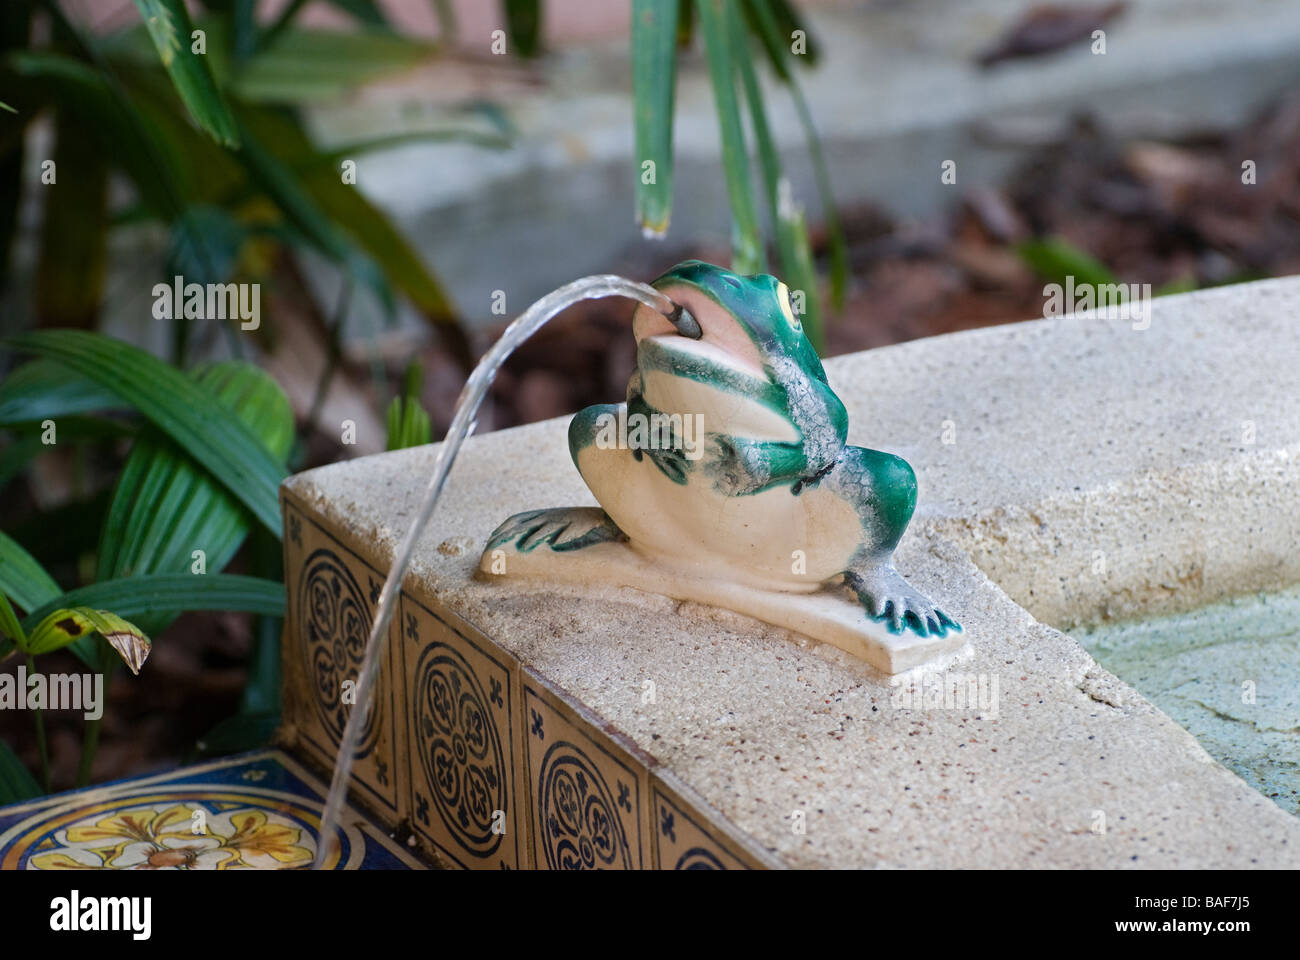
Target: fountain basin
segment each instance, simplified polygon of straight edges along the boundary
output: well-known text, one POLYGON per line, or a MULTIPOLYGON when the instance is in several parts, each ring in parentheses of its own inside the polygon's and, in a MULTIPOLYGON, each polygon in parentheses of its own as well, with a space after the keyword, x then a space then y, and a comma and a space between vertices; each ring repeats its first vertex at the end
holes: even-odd
MULTIPOLYGON (((850 410, 850 441, 903 455, 917 470, 920 507, 896 555, 901 573, 950 608, 977 641, 945 661, 892 677, 838 651, 745 617, 624 587, 491 583, 474 576, 483 542, 502 517, 544 503, 592 504, 562 442, 568 418, 475 437, 465 445, 408 579, 390 635, 377 709, 354 771, 355 800, 389 825, 408 824, 427 855, 464 867, 1300 867, 1300 823, 1211 757, 1184 728, 1095 660, 1067 631, 1102 618, 1176 613, 1258 590, 1284 590, 1300 582, 1300 343, 1300 281, 1288 278, 1155 300, 1148 327, 1088 315, 954 334, 829 360, 829 381, 850 410)), ((397 543, 414 513, 437 448, 426 447, 332 465, 289 478, 282 489, 288 598, 284 745, 328 770, 344 714, 339 695, 397 543)))
POLYGON ((1293 591, 1236 598, 1186 613, 1136 621, 1095 625, 1075 631, 1073 636, 1108 669, 1123 678, 1195 736, 1209 754, 1287 812, 1300 816, 1300 591, 1293 591))

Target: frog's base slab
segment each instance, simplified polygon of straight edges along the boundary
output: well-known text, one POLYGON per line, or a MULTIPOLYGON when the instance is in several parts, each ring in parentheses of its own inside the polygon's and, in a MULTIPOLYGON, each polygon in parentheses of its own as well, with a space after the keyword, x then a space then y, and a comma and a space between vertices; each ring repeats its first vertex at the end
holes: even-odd
POLYGON ((522 552, 512 542, 484 551, 479 565, 480 577, 489 581, 529 579, 579 585, 601 584, 632 588, 681 600, 721 607, 837 647, 891 676, 930 663, 962 649, 967 637, 959 631, 923 637, 909 629, 897 635, 869 617, 845 587, 829 584, 814 592, 800 593, 777 591, 691 574, 640 552, 626 542, 608 542, 568 551, 556 551, 542 545, 522 552))

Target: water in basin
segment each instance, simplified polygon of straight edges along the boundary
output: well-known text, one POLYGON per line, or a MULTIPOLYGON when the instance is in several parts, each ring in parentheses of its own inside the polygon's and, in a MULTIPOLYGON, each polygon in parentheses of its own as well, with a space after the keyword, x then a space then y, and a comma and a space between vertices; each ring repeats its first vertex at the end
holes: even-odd
POLYGON ((1208 753, 1285 810, 1300 816, 1300 588, 1290 591, 1241 598, 1178 615, 1074 629, 1070 633, 1107 669, 1126 681, 1195 736, 1208 753))

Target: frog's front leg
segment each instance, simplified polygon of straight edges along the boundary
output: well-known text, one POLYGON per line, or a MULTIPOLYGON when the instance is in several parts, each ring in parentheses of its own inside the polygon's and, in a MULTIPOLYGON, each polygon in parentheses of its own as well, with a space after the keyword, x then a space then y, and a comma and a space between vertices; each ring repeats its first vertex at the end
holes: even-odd
POLYGON ((847 445, 841 458, 821 482, 855 506, 862 526, 862 541, 843 573, 845 583, 853 589, 869 615, 888 624, 890 631, 898 634, 908 627, 921 636, 935 635, 944 636, 950 629, 961 630, 958 624, 906 581, 893 565, 893 553, 913 513, 916 500, 916 481, 914 472, 906 460, 887 453, 847 445))

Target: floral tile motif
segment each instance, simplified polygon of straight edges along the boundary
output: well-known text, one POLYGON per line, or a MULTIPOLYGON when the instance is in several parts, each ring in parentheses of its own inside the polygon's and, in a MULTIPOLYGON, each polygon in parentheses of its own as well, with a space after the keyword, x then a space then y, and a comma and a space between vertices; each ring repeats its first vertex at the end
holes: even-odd
MULTIPOLYGON (((287 528, 285 572, 289 607, 285 633, 285 715, 299 735, 295 749, 303 751, 321 769, 333 769, 384 575, 335 538, 286 497, 283 506, 287 528)), ((406 815, 404 782, 400 782, 405 750, 402 698, 405 686, 398 657, 393 656, 396 628, 390 631, 388 663, 395 666, 382 672, 353 765, 354 784, 368 804, 397 818, 406 815)))
MULTIPOLYGON (((316 853, 325 786, 281 751, 265 751, 148 777, 137 778, 0 809, 0 869, 56 870, 63 869, 298 869, 309 868, 316 853)), ((406 869, 423 867, 385 833, 352 810, 339 830, 339 843, 326 866, 332 869, 406 869)))
POLYGON ((653 807, 652 832, 657 864, 662 870, 732 870, 765 869, 769 866, 762 854, 747 848, 747 843, 736 828, 725 826, 721 816, 702 813, 709 809, 702 799, 686 799, 692 792, 682 784, 673 782, 667 774, 659 773, 653 776, 651 790, 653 807))
MULTIPOLYGON (((354 799, 379 822, 420 847, 415 852, 444 866, 471 869, 717 869, 764 868, 782 865, 667 772, 656 769, 655 761, 591 710, 418 588, 402 592, 387 640, 386 663, 353 770, 354 799)), ((332 768, 348 708, 343 683, 357 675, 384 575, 365 558, 366 546, 285 489, 281 491, 285 523, 285 569, 289 606, 285 635, 283 704, 288 750, 325 777, 332 768)))
POLYGON ((585 716, 530 669, 523 672, 525 736, 531 800, 531 828, 536 866, 540 869, 610 870, 649 869, 652 865, 646 841, 648 779, 645 767, 611 737, 601 731, 598 719, 585 716))
POLYGON ((410 746, 411 827, 455 864, 472 869, 517 869, 526 864, 524 798, 516 788, 516 764, 519 751, 512 713, 516 710, 514 662, 492 644, 460 627, 403 593, 399 612, 409 701, 407 742, 410 746))

